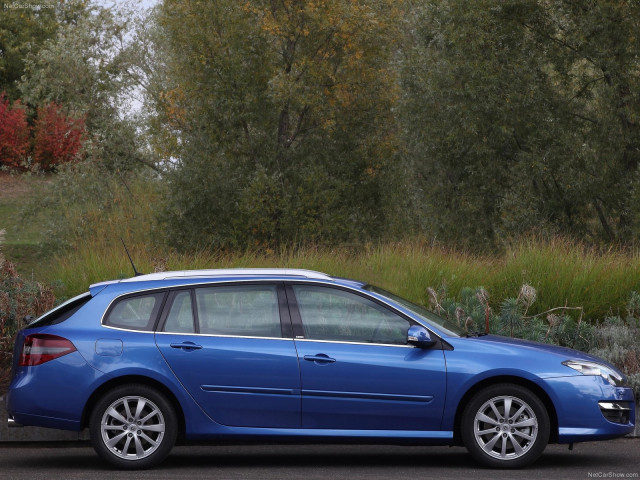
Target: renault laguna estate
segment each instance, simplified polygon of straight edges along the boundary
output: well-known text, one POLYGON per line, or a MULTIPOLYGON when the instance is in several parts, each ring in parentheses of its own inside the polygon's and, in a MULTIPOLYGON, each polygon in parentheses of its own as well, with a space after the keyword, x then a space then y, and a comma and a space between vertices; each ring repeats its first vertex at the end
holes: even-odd
POLYGON ((426 309, 370 284, 305 270, 277 269, 232 269, 157 273, 91 285, 87 291, 36 319, 16 336, 11 387, 6 398, 9 424, 76 430, 88 429, 97 455, 118 468, 137 469, 155 466, 168 455, 178 437, 188 440, 393 443, 427 445, 464 445, 478 462, 494 468, 522 467, 536 461, 548 443, 571 443, 615 438, 634 431, 635 410, 634 395, 623 374, 605 361, 575 350, 491 335, 470 334, 426 309))

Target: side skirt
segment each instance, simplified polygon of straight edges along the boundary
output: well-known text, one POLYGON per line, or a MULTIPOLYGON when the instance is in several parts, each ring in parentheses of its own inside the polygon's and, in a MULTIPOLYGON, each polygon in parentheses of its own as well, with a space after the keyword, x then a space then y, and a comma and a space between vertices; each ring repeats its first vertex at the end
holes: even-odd
POLYGON ((454 440, 452 431, 418 431, 396 430, 347 430, 325 429, 291 429, 271 428, 225 427, 209 434, 202 433, 187 435, 187 440, 247 440, 251 442, 272 441, 320 442, 351 443, 408 444, 429 445, 452 445, 454 440))

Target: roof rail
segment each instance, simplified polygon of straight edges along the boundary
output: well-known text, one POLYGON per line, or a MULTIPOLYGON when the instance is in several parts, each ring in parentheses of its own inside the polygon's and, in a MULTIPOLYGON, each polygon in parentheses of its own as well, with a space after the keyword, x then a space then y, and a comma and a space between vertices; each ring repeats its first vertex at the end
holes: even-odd
POLYGON ((265 275, 274 276, 291 276, 329 280, 334 280, 331 276, 320 272, 302 269, 268 268, 233 268, 229 269, 190 270, 161 272, 137 276, 122 280, 124 282, 150 281, 183 278, 197 278, 227 276, 261 276, 265 275))

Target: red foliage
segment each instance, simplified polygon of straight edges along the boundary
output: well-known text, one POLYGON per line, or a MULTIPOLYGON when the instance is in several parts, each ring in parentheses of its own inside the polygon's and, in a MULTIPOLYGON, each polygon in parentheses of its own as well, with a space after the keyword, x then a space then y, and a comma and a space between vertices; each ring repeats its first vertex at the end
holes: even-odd
POLYGON ((34 127, 30 128, 27 122, 27 114, 26 109, 22 107, 20 100, 16 100, 11 106, 4 92, 0 96, 0 164, 11 168, 24 170, 28 169, 27 156, 32 155, 33 162, 43 170, 51 170, 57 165, 76 159, 85 136, 86 131, 84 118, 73 118, 64 114, 61 106, 52 102, 45 106, 38 108, 36 121, 34 127), (33 150, 31 150, 31 141, 33 137, 33 150))
POLYGON ((62 106, 51 102, 47 106, 38 108, 37 118, 34 128, 34 160, 44 170, 52 170, 56 165, 74 160, 77 156, 85 136, 85 123, 84 118, 74 118, 66 116, 62 111, 62 106))
POLYGON ((24 168, 24 162, 28 154, 30 141, 29 136, 29 129, 26 118, 26 111, 21 106, 20 100, 15 100, 11 108, 8 100, 4 92, 0 96, 0 165, 5 165, 14 168, 24 168))

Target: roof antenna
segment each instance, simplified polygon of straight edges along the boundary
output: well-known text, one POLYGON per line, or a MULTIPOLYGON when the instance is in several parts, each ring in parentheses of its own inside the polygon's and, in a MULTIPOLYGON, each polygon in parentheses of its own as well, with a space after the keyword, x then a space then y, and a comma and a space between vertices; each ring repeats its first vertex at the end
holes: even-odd
POLYGON ((128 257, 132 267, 134 271, 134 276, 139 276, 143 275, 142 273, 138 272, 132 259, 125 243, 122 237, 120 237, 122 243, 126 253, 128 257))

